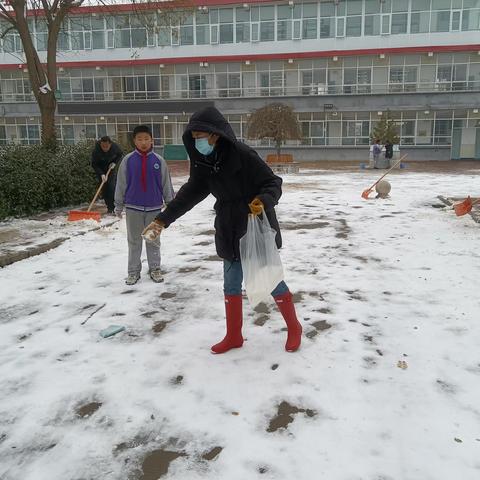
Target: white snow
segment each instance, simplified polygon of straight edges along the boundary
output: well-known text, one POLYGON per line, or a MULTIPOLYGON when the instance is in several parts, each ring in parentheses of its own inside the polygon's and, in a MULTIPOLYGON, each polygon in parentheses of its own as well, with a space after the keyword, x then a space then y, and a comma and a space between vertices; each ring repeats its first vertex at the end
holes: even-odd
POLYGON ((397 172, 391 176, 391 199, 364 201, 359 194, 375 180, 374 172, 311 171, 285 176, 284 193, 277 211, 283 230, 284 248, 280 251, 291 291, 300 295, 296 309, 305 331, 301 349, 293 354, 284 352, 285 326, 272 300, 263 314, 254 312, 244 300, 245 347, 214 357, 208 348, 224 336, 222 263, 214 258, 212 197, 206 200, 161 234, 165 283, 155 285, 145 274, 135 287, 125 286, 127 252, 125 222, 79 236, 42 255, 8 266, 0 271, 0 480, 155 479, 142 471, 142 463, 149 453, 159 449, 186 454, 170 463, 165 479, 434 480, 478 480, 480 476, 480 417, 479 226, 468 216, 456 218, 452 210, 432 207, 438 194, 460 196, 480 190, 478 173, 453 174, 397 172), (282 401, 309 412, 296 413, 287 428, 266 432, 282 401), (111 324, 125 325, 126 331, 106 340, 98 332, 111 324), (89 402, 101 402, 101 408, 83 419, 75 411, 89 402), (202 456, 217 446, 224 448, 214 460, 204 460, 202 456), (166 327, 156 334, 151 328, 162 321, 166 327), (407 369, 398 368, 398 361, 406 361, 407 369), (105 305, 83 324, 91 313, 105 305))

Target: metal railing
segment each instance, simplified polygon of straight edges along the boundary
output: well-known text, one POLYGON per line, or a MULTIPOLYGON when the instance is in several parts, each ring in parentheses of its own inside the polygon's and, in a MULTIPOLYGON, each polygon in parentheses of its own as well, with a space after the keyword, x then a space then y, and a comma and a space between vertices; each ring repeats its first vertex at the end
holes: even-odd
MULTIPOLYGON (((294 96, 298 97, 336 95, 363 95, 411 93, 460 92, 480 91, 480 80, 476 81, 466 81, 411 83, 371 84, 353 85, 336 85, 314 84, 292 87, 286 86, 228 88, 216 88, 194 89, 159 91, 117 91, 85 92, 60 92, 58 101, 74 102, 134 101, 151 100, 205 99, 224 98, 239 98, 272 97, 294 96)), ((31 102, 35 101, 33 94, 21 93, 12 93, 2 92, 0 96, 0 101, 5 103, 14 102, 31 102)))

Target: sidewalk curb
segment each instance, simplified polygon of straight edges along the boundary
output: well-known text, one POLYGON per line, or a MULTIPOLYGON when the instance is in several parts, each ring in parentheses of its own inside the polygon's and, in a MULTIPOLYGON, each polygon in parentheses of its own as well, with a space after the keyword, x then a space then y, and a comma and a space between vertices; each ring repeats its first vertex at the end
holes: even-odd
POLYGON ((24 250, 5 254, 0 256, 0 269, 19 261, 27 259, 31 257, 39 255, 58 247, 66 241, 74 237, 85 235, 87 233, 95 231, 105 227, 109 227, 120 221, 120 219, 115 219, 113 221, 100 225, 79 233, 73 234, 67 237, 61 237, 47 243, 38 245, 24 250))

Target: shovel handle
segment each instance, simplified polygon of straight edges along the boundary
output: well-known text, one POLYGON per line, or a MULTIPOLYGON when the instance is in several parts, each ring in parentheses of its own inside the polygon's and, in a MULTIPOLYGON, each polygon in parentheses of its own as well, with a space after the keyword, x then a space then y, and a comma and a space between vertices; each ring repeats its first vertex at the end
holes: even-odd
POLYGON ((90 211, 97 199, 104 185, 107 181, 110 173, 113 168, 115 167, 112 167, 108 169, 106 174, 105 175, 105 180, 102 180, 100 185, 96 192, 96 193, 87 210, 87 212, 91 212, 90 211))
POLYGON ((408 154, 406 154, 400 158, 391 168, 374 183, 368 190, 372 191, 374 187, 389 173, 400 164, 402 160, 408 156, 408 154))

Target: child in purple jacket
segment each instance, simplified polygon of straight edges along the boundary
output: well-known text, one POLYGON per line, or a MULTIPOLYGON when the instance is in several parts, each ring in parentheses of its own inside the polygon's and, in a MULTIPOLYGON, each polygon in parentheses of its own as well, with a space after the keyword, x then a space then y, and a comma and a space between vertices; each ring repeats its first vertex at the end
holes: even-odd
MULTIPOLYGON (((160 212, 164 205, 169 203, 175 197, 166 161, 152 150, 153 142, 152 136, 149 126, 139 125, 133 131, 133 139, 136 149, 124 157, 118 171, 115 195, 115 214, 121 218, 124 207, 126 211, 127 236, 128 242, 128 276, 125 283, 133 286, 140 278, 141 266, 141 255, 143 242, 142 233, 146 226, 150 224, 160 212)), ((149 275, 154 282, 158 283, 163 281, 160 266, 160 245, 146 242, 147 259, 149 267, 149 275)))

